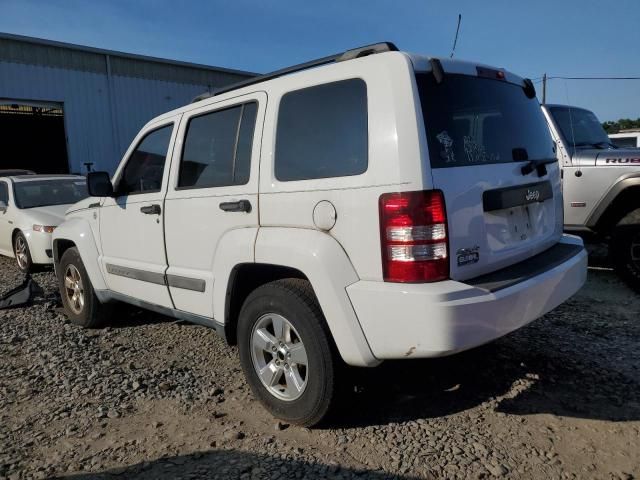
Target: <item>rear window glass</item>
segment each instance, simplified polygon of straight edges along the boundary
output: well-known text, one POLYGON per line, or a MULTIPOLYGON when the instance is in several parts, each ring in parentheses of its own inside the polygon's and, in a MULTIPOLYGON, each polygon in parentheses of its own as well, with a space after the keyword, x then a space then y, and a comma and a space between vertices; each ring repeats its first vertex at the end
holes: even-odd
POLYGON ((432 73, 416 74, 429 148, 432 168, 456 167, 555 158, 553 143, 537 99, 529 99, 520 86, 502 81, 465 75, 447 74, 442 83, 437 84, 432 73))
POLYGON ((350 79, 302 89, 285 94, 281 100, 278 118, 275 157, 275 175, 279 181, 288 181, 357 175, 366 171, 368 162, 368 128, 366 83, 360 79, 350 79))

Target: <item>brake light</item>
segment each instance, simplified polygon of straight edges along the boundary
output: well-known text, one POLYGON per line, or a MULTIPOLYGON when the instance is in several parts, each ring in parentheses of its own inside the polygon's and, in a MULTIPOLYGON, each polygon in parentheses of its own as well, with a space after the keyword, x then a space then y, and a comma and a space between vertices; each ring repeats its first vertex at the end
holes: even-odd
POLYGON ((442 192, 438 190, 381 194, 379 201, 380 229, 384 280, 390 282, 419 283, 439 281, 449 278, 448 242, 445 203, 442 192))

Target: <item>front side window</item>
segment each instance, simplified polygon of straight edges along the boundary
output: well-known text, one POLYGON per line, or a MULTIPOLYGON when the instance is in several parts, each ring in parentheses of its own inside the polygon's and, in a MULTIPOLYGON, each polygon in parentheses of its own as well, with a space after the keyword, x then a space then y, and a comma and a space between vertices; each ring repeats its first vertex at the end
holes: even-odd
POLYGON ((164 169, 173 127, 173 123, 155 130, 147 134, 138 145, 129 158, 118 183, 117 194, 122 195, 157 192, 161 190, 164 169))
POLYGON ((418 73, 416 77, 425 125, 432 168, 446 168, 555 158, 553 143, 537 98, 528 98, 520 85, 498 80, 466 75, 448 74, 441 83, 437 83, 432 73, 418 73))
POLYGON ((82 178, 76 179, 66 179, 44 180, 17 182, 14 183, 14 194, 16 206, 21 209, 33 208, 46 206, 59 205, 66 205, 73 204, 88 197, 86 180, 82 178))
POLYGON ((368 120, 366 83, 360 79, 350 79, 311 87, 287 93, 281 99, 278 116, 275 155, 275 175, 278 180, 285 181, 326 178, 356 175, 366 172, 368 163, 368 120))
POLYGON ((187 127, 179 173, 178 188, 207 188, 246 184, 249 180, 251 155, 257 108, 257 102, 249 103, 201 115, 190 119, 187 127))

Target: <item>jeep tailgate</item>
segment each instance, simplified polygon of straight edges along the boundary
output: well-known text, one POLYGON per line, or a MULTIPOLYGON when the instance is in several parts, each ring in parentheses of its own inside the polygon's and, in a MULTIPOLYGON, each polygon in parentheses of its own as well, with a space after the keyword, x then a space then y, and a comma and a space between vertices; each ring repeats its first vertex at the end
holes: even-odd
POLYGON ((478 68, 478 76, 456 74, 448 75, 439 83, 431 73, 418 73, 417 77, 428 144, 434 187, 443 191, 447 210, 450 268, 451 279, 463 280, 483 275, 522 261, 545 250, 561 238, 563 218, 560 177, 551 138, 536 98, 527 98, 523 86, 504 80, 504 75, 487 79, 487 69, 478 68))

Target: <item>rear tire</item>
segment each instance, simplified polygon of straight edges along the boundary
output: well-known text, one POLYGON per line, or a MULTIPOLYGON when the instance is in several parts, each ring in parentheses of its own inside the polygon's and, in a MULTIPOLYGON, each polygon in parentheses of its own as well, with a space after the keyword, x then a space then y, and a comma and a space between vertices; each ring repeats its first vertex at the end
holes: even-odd
POLYGON ((635 291, 640 292, 640 226, 635 225, 617 227, 613 234, 609 247, 614 266, 617 272, 624 281, 635 291))
POLYGON ((30 273, 33 269, 33 264, 27 240, 22 232, 17 232, 14 237, 13 244, 14 255, 16 259, 16 263, 21 272, 26 273, 30 273))
POLYGON ((337 373, 339 361, 321 310, 309 282, 298 279, 285 279, 268 283, 257 288, 246 298, 240 313, 238 323, 238 344, 241 364, 248 382, 254 394, 267 410, 275 416, 290 423, 305 426, 314 426, 326 417, 336 395, 337 373))
POLYGON ((57 271, 59 288, 66 314, 71 322, 85 328, 97 328, 105 324, 112 310, 111 306, 100 302, 96 295, 76 246, 65 251, 60 260, 57 271))

